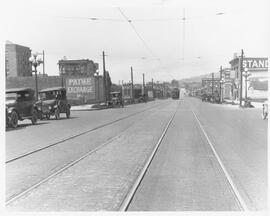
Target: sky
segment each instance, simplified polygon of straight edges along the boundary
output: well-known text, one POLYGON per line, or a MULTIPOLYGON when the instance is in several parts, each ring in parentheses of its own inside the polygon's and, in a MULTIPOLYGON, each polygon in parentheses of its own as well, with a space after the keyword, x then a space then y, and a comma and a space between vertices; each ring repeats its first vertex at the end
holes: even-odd
POLYGON ((121 1, 113 0, 109 1, 73 0, 44 1, 36 0, 11 0, 0 2, 2 11, 0 16, 3 26, 0 38, 3 48, 6 40, 29 47, 35 52, 45 51, 45 72, 49 75, 59 75, 57 62, 65 56, 69 59, 89 59, 99 63, 100 74, 102 71, 102 50, 106 55, 106 68, 109 72, 114 83, 121 81, 128 82, 130 78, 130 67, 133 67, 135 83, 141 83, 144 72, 146 81, 150 81, 153 77, 154 81, 169 81, 173 79, 180 79, 219 71, 220 66, 229 67, 229 62, 233 57, 234 53, 240 53, 243 48, 246 57, 268 57, 270 44, 269 1, 265 0, 246 0, 240 1, 234 0, 214 1, 204 0, 198 1, 190 0, 186 1, 172 0, 130 0, 121 1), (88 18, 99 18, 94 20, 88 18))

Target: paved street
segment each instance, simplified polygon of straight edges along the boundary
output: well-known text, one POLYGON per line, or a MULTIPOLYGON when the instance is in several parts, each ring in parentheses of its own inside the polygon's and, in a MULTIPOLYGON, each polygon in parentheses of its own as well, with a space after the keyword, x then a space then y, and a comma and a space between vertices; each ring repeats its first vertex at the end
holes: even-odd
POLYGON ((192 109, 197 116, 220 157, 248 208, 254 210, 261 210, 266 209, 267 201, 267 122, 260 119, 260 110, 256 109, 240 109, 236 106, 221 105, 206 103, 202 103, 199 99, 193 98, 186 98, 181 104, 176 116, 173 124, 167 134, 156 156, 134 198, 129 210, 208 210, 219 210, 223 211, 232 210, 240 210, 238 206, 228 181, 220 167, 210 147, 206 138, 195 119, 192 109))
POLYGON ((12 160, 6 164, 6 199, 9 200, 49 176, 53 176, 6 206, 8 210, 46 211, 69 210, 85 211, 106 210, 118 210, 140 173, 171 117, 175 112, 175 116, 156 153, 129 206, 128 211, 152 211, 161 210, 194 211, 213 210, 220 211, 241 210, 243 202, 249 210, 266 210, 267 180, 267 121, 261 119, 261 109, 240 109, 236 106, 206 103, 196 98, 187 97, 180 100, 174 100, 170 99, 132 105, 124 108, 89 111, 72 111, 72 119, 41 121, 36 127, 25 121, 15 130, 7 130, 6 135, 6 160, 12 160), (12 161, 16 157, 59 141, 59 143, 34 153, 12 161), (81 160, 69 167, 64 167, 83 156, 81 160), (211 144, 220 158, 218 160, 213 150, 211 144), (53 174, 63 168, 63 172, 56 175, 53 174), (224 167, 219 165, 221 160, 224 167))

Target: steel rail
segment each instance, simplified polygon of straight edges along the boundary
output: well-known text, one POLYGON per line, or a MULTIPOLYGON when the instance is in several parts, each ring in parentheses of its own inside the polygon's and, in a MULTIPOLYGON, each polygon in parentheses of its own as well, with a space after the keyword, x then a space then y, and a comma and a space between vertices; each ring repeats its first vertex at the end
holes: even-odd
POLYGON ((150 156, 147 160, 137 179, 135 181, 131 188, 125 197, 120 206, 119 211, 127 211, 128 208, 135 194, 147 171, 150 166, 153 159, 156 154, 158 149, 172 122, 175 116, 177 111, 180 104, 180 102, 179 101, 176 109, 172 116, 165 127, 155 147, 150 156))
POLYGON ((127 119, 133 116, 137 115, 146 111, 154 108, 160 105, 162 105, 165 103, 161 103, 137 112, 131 114, 120 118, 112 121, 108 123, 103 124, 93 128, 85 130, 85 131, 71 135, 71 136, 66 137, 42 147, 25 153, 21 155, 17 156, 7 160, 5 163, 7 164, 23 158, 25 157, 33 154, 39 152, 56 145, 60 144, 64 142, 75 138, 83 135, 89 133, 93 132, 97 130, 113 124, 125 119, 127 119))
POLYGON ((135 122, 133 122, 130 126, 126 128, 120 133, 113 137, 112 137, 108 140, 94 149, 89 151, 83 155, 76 159, 70 162, 63 167, 36 183, 31 186, 30 187, 15 195, 14 195, 6 201, 6 206, 18 199, 24 195, 30 192, 34 189, 38 187, 49 180, 50 179, 66 170, 82 160, 92 154, 96 152, 100 149, 107 145, 113 141, 117 139, 124 134, 124 132, 132 126, 135 122))
POLYGON ((221 159, 214 147, 209 137, 203 127, 200 121, 195 113, 191 107, 191 110, 198 124, 206 139, 219 164, 228 182, 231 187, 232 191, 235 196, 239 206, 242 211, 247 211, 249 210, 248 206, 242 197, 236 186, 233 181, 231 177, 221 159))

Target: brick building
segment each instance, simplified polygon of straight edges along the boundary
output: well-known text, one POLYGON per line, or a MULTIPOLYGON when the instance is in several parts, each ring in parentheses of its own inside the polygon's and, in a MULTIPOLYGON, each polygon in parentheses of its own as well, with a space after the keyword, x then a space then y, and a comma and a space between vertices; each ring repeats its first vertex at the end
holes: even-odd
POLYGON ((30 64, 29 59, 31 56, 31 49, 28 47, 23 46, 16 44, 10 43, 12 42, 7 41, 5 45, 5 71, 6 77, 23 77, 32 76, 32 72, 31 63, 30 64))
POLYGON ((58 64, 59 66, 59 74, 62 75, 72 76, 83 75, 94 76, 98 69, 98 63, 95 63, 91 60, 87 59, 84 59, 80 60, 59 60, 58 64))

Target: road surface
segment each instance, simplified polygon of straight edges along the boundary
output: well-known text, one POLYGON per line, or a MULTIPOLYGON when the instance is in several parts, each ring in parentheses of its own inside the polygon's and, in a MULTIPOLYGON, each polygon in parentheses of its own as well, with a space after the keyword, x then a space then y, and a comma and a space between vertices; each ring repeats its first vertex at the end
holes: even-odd
POLYGON ((157 100, 153 102, 132 105, 124 108, 89 111, 72 111, 72 119, 67 119, 43 121, 34 127, 26 121, 15 130, 8 129, 6 133, 6 206, 8 211, 98 211, 102 210, 111 211, 118 211, 137 180, 159 141, 161 142, 149 166, 130 200, 127 211, 230 211, 253 210, 266 210, 267 200, 267 121, 260 119, 260 109, 241 109, 237 106, 205 103, 196 98, 187 97, 181 100, 157 100), (164 131, 167 125, 168 129, 164 131))

